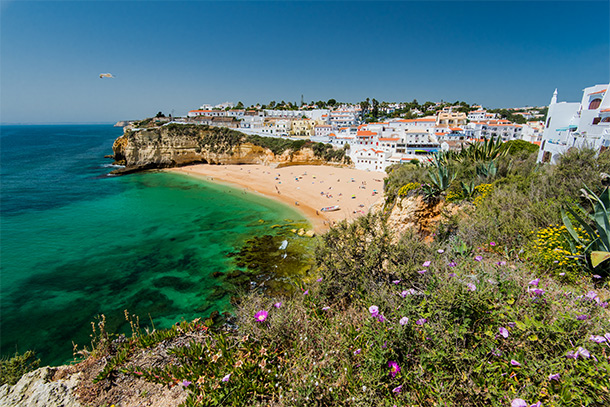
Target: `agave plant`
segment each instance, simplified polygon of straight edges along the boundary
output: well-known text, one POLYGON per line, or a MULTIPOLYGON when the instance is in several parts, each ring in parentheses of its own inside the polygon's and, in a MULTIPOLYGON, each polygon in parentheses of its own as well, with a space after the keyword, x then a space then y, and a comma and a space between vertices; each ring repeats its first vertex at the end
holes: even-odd
POLYGON ((441 165, 440 163, 436 163, 428 172, 429 177, 432 185, 437 191, 438 195, 439 195, 448 189, 452 181, 456 178, 456 174, 449 166, 441 165))
POLYGON ((466 199, 472 198, 475 192, 475 188, 474 181, 469 182, 471 183, 466 184, 466 183, 462 181, 460 182, 461 184, 462 196, 466 199))
MULTIPOLYGON (((583 247, 583 251, 594 268, 598 267, 600 263, 610 259, 610 193, 607 186, 599 196, 592 192, 589 188, 585 186, 584 191, 587 197, 594 205, 593 212, 584 219, 578 212, 568 207, 562 210, 562 216, 563 222, 572 240, 572 252, 576 250, 575 243, 583 247), (580 226, 579 230, 584 236, 579 235, 568 214, 572 216, 580 226)), ((581 213, 587 213, 584 209, 580 207, 581 213)))
POLYGON ((484 179, 491 179, 495 177, 497 173, 497 168, 493 159, 487 163, 478 164, 476 167, 476 171, 478 176, 484 179))

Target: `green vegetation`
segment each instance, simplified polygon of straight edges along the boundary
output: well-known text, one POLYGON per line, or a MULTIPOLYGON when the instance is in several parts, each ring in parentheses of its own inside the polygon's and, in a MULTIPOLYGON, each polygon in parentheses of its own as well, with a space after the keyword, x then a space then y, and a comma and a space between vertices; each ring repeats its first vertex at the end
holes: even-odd
POLYGON ((441 156, 431 168, 408 164, 391 168, 385 185, 389 200, 425 194, 424 186, 430 183, 429 168, 441 179, 458 210, 443 218, 435 235, 426 242, 410 230, 399 236, 386 223, 386 213, 368 214, 351 223, 341 222, 318 239, 309 281, 293 281, 296 291, 276 298, 258 290, 241 295, 230 323, 217 315, 205 321, 183 322, 168 331, 142 332, 135 322, 132 336, 119 343, 100 340, 93 345, 112 354, 99 381, 123 374, 170 387, 180 387, 189 394, 185 406, 238 405, 306 406, 310 405, 383 406, 414 405, 509 406, 515 398, 550 406, 602 406, 610 404, 608 348, 610 336, 608 300, 610 296, 605 276, 595 277, 582 256, 585 235, 603 240, 607 224, 608 190, 602 188, 599 171, 610 171, 610 156, 606 152, 596 157, 592 151, 570 151, 555 167, 535 165, 535 151, 511 147, 500 152, 490 151, 476 162, 441 156), (170 354, 163 365, 138 365, 131 356, 160 346, 170 354), (562 208, 573 208, 576 203, 583 209, 566 211, 579 241, 575 244, 562 222, 562 208), (477 166, 492 162, 496 171, 494 176, 478 177, 477 166), (589 194, 581 198, 579 189, 590 184, 589 194), (455 178, 446 169, 452 166, 455 178))
POLYGON ((35 352, 30 350, 25 352, 24 354, 20 354, 16 353, 13 357, 0 359, 0 386, 5 384, 14 385, 20 379, 22 375, 38 368, 41 360, 36 358, 35 352))

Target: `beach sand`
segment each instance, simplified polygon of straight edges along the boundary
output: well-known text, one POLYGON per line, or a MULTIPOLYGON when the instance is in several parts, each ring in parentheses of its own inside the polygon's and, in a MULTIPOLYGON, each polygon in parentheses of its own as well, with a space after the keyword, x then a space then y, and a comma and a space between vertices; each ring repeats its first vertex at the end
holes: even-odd
POLYGON ((294 166, 279 168, 273 168, 262 165, 212 165, 202 164, 169 169, 168 171, 186 174, 217 182, 228 183, 281 201, 302 212, 312 224, 316 233, 323 233, 334 223, 345 219, 352 220, 368 212, 372 205, 383 200, 383 180, 385 173, 326 166, 294 166), (341 210, 331 212, 322 212, 321 208, 339 205, 341 210))

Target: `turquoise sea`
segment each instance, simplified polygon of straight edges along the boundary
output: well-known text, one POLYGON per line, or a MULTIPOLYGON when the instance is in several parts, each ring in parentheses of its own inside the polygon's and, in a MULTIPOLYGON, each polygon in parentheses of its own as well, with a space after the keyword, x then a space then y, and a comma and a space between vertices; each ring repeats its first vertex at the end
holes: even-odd
POLYGON ((240 250, 249 238, 277 233, 290 227, 292 221, 304 222, 303 216, 289 207, 254 194, 177 174, 154 172, 117 177, 108 175, 111 160, 102 157, 112 153, 112 143, 123 131, 108 125, 55 125, 51 126, 1 126, 1 132, 0 317, 1 355, 7 356, 30 349, 35 349, 44 364, 60 364, 72 359, 73 342, 81 347, 90 343, 91 323, 98 314, 106 314, 109 330, 130 332, 122 313, 124 309, 139 316, 142 325, 166 327, 182 319, 206 318, 213 310, 230 311, 230 294, 218 276, 236 268, 236 260, 228 255, 240 250))

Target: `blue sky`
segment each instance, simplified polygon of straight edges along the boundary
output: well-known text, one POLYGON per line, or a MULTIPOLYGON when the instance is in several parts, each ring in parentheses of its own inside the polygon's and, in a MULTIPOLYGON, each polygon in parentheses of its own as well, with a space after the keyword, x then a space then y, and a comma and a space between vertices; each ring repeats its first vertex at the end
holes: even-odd
POLYGON ((582 88, 599 83, 608 83, 610 76, 610 4, 606 1, 477 2, 473 1, 313 2, 201 1, 2 1, 0 57, 0 120, 4 123, 101 122, 148 117, 160 111, 182 115, 204 103, 238 102, 300 101, 302 93, 306 101, 335 99, 354 103, 369 98, 390 101, 463 100, 493 108, 548 104, 554 89, 559 87, 559 100, 580 101, 582 88), (115 79, 99 79, 99 73, 114 73, 115 79))

